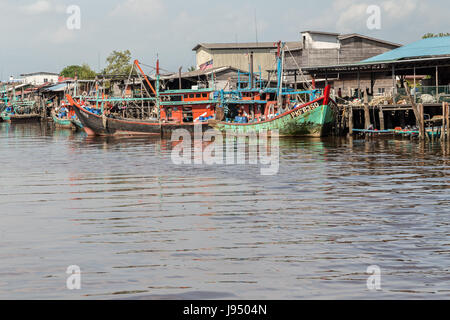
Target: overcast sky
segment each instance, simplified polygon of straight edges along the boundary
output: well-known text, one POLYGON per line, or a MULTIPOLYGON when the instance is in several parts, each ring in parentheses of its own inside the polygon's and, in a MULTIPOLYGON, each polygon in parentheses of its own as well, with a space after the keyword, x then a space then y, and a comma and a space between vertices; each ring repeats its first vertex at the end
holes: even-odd
POLYGON ((403 44, 420 39, 423 34, 430 32, 450 32, 450 3, 445 0, 386 0, 382 1, 362 0, 329 0, 311 1, 287 0, 111 0, 0 0, 0 24, 1 32, 0 59, 0 78, 5 79, 11 75, 17 76, 21 73, 41 71, 60 72, 65 65, 87 63, 96 70, 105 66, 106 56, 113 50, 131 49, 132 55, 147 64, 154 64, 158 52, 163 68, 174 71, 182 65, 185 69, 195 64, 195 55, 192 49, 198 42, 256 42, 256 28, 259 41, 299 41, 301 31, 314 30, 347 33, 359 33, 403 44), (66 12, 69 5, 77 5, 81 10, 81 28, 77 30, 68 30, 66 22, 70 15, 66 12), (378 5, 381 10, 381 29, 368 30, 367 23, 370 14, 365 13, 369 5, 378 5))

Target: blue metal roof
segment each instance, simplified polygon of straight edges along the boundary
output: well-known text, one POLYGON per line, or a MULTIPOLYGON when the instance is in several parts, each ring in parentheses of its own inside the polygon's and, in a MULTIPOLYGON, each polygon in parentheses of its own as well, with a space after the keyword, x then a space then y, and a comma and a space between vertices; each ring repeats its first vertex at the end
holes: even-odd
POLYGON ((59 84, 57 84, 46 88, 42 91, 62 91, 67 87, 67 83, 61 83, 59 84))
POLYGON ((450 36, 445 37, 440 37, 423 39, 419 41, 401 47, 363 61, 362 63, 380 62, 387 61, 393 61, 411 58, 424 57, 438 56, 445 55, 450 55, 450 36))

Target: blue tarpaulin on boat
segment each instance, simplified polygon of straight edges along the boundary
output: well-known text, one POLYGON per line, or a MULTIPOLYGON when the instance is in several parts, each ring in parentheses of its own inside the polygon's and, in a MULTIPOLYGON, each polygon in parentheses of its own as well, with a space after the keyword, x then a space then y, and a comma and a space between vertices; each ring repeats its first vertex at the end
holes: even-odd
POLYGON ((404 46, 387 52, 363 61, 361 63, 367 63, 389 61, 394 61, 407 59, 421 57, 429 57, 446 55, 450 55, 450 36, 445 37, 440 37, 424 39, 404 46))

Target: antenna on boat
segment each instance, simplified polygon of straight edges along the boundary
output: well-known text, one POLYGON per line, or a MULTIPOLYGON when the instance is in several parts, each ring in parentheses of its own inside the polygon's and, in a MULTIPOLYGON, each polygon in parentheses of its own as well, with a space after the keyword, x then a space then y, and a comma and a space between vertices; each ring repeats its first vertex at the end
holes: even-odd
POLYGON ((258 46, 258 31, 257 22, 256 11, 256 7, 254 10, 254 15, 255 27, 255 31, 256 43, 258 46))
POLYGON ((160 96, 160 91, 159 93, 160 87, 160 69, 159 58, 159 54, 157 53, 156 72, 156 104, 158 115, 158 119, 161 124, 161 115, 160 96))
POLYGON ((156 75, 159 75, 160 74, 159 59, 159 54, 157 54, 156 70, 156 75))

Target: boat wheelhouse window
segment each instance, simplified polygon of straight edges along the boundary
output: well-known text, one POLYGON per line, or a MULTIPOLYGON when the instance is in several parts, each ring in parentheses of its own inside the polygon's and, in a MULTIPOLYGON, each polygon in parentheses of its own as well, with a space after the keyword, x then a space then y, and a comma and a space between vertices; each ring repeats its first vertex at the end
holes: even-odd
POLYGON ((196 94, 196 98, 200 98, 202 96, 200 94, 196 94))
POLYGON ((189 94, 189 98, 194 98, 194 94, 189 94))
POLYGON ((203 93, 202 96, 203 98, 207 98, 207 93, 203 93))

